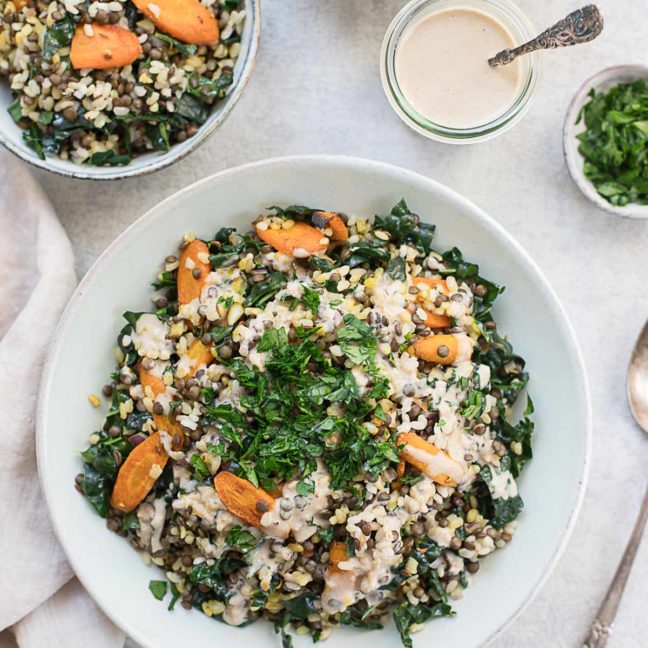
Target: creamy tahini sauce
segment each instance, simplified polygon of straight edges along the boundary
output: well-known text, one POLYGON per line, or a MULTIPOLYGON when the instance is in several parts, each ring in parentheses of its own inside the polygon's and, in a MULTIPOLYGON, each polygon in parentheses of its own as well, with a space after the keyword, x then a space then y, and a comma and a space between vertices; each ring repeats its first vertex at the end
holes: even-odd
POLYGON ((516 46, 512 35, 503 24, 484 12, 467 8, 458 7, 427 15, 406 28, 396 49, 395 68, 398 83, 406 99, 415 110, 434 123, 451 128, 469 128, 485 124, 503 114, 514 102, 520 91, 522 76, 522 63, 517 60, 505 66, 490 68, 487 60, 499 51, 516 46))

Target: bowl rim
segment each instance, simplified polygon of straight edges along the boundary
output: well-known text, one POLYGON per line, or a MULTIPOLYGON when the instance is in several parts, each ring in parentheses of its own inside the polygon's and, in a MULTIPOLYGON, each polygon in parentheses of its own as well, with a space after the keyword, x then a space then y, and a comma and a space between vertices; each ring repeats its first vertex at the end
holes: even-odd
POLYGON ((484 220, 504 243, 513 248, 523 262, 527 264, 562 319, 565 335, 570 341, 576 368, 576 377, 582 388, 584 419, 582 428, 584 449, 577 492, 560 540, 540 577, 531 586, 526 597, 499 627, 483 640, 481 646, 489 644, 517 619, 539 592, 555 568, 567 545, 579 516, 590 475, 593 431, 591 394, 583 356, 571 322, 560 299, 540 268, 517 240, 498 222, 470 200, 456 191, 429 177, 393 164, 352 156, 340 155, 313 154, 276 157, 244 164, 218 172, 197 181, 165 198, 134 221, 101 253, 84 276, 68 301, 51 340, 41 376, 36 414, 36 452, 39 480, 51 525, 65 556, 83 587, 112 622, 145 648, 157 648, 140 631, 112 615, 95 594, 95 586, 76 571, 77 560, 63 542, 63 532, 52 512, 52 507, 46 484, 46 447, 45 422, 48 386, 52 379, 58 348, 87 286, 93 282, 96 274, 109 264, 113 255, 134 235, 152 220, 160 208, 177 200, 201 186, 230 177, 251 172, 258 168, 292 166, 315 164, 386 173, 398 179, 418 181, 439 194, 468 208, 479 218, 484 220))
POLYGON ((116 166, 100 175, 87 171, 92 168, 87 165, 78 165, 68 168, 58 168, 49 164, 47 156, 44 161, 36 156, 27 155, 21 147, 12 143, 0 129, 0 143, 10 152, 23 161, 36 168, 62 176, 82 180, 102 181, 119 180, 143 176, 168 167, 184 159, 204 143, 227 119, 238 102, 251 77, 256 65, 256 60, 259 47, 261 30, 261 9, 260 0, 248 0, 250 10, 246 20, 251 19, 252 25, 250 36, 250 45, 239 76, 230 93, 224 98, 221 111, 211 123, 205 122, 184 150, 173 152, 173 146, 151 162, 140 168, 135 168, 130 165, 116 166))
POLYGON ((618 64, 604 68, 587 78, 580 86, 572 98, 567 110, 563 126, 563 155, 570 178, 582 195, 601 210, 613 215, 632 220, 641 220, 648 219, 648 205, 642 205, 633 203, 623 206, 614 206, 597 193, 590 181, 585 176, 582 169, 583 159, 575 145, 575 134, 576 118, 584 104, 591 89, 598 89, 600 83, 612 83, 616 79, 620 82, 632 78, 648 80, 648 65, 638 64, 618 64))

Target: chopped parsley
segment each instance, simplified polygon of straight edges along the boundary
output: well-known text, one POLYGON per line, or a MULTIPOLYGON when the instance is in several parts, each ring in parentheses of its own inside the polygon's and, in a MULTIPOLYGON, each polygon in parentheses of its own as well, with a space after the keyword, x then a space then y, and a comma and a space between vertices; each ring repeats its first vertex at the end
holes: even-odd
POLYGON ((589 94, 590 99, 582 108, 577 123, 584 121, 585 130, 578 135, 580 154, 584 157, 583 169, 585 176, 591 181, 599 195, 613 205, 622 206, 632 203, 648 204, 648 159, 646 152, 648 145, 648 85, 644 79, 629 83, 618 84, 605 92, 598 93, 592 89, 589 94))

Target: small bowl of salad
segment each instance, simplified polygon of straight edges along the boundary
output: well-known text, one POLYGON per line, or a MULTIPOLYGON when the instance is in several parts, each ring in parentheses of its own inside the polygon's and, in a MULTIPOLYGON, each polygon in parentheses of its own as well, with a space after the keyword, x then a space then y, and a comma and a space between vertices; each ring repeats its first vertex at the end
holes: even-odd
POLYGON ((602 210, 627 218, 641 219, 648 218, 648 159, 645 154, 648 143, 648 67, 641 65, 620 65, 607 68, 586 80, 576 94, 569 107, 564 125, 563 144, 565 159, 570 176, 583 195, 602 210))
POLYGON ((114 179, 140 175, 168 166, 193 151, 221 125, 235 105, 252 73, 260 34, 259 0, 156 0, 134 0, 103 2, 11 0, 0 9, 0 142, 20 158, 43 169, 80 179, 114 179))

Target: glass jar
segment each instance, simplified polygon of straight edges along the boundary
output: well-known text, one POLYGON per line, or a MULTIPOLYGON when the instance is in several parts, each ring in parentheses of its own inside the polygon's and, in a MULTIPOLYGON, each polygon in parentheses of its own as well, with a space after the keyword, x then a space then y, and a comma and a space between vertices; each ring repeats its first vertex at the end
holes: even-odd
POLYGON ((435 12, 447 9, 474 9, 486 14, 504 26, 511 34, 516 44, 521 44, 536 37, 532 24, 516 4, 510 0, 410 0, 394 18, 387 31, 381 48, 381 80, 389 102, 403 121, 415 131, 431 139, 452 144, 468 144, 488 140, 507 131, 523 117, 529 108, 538 83, 541 67, 540 52, 535 52, 521 56, 522 78, 519 92, 511 105, 497 117, 487 122, 464 128, 448 127, 430 120, 416 110, 408 101, 400 88, 396 72, 396 55, 400 39, 411 24, 435 12))

